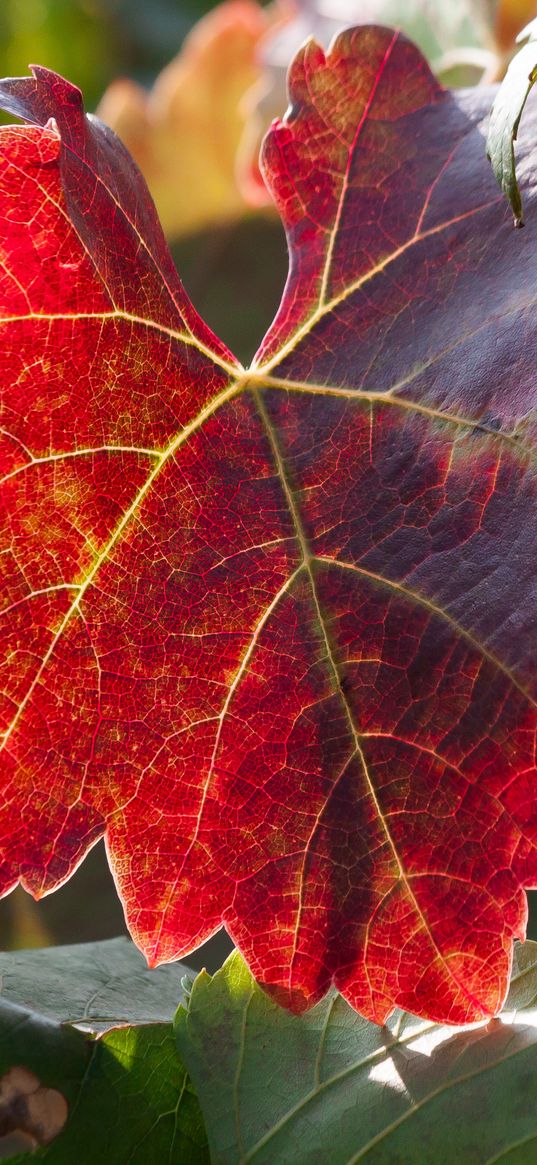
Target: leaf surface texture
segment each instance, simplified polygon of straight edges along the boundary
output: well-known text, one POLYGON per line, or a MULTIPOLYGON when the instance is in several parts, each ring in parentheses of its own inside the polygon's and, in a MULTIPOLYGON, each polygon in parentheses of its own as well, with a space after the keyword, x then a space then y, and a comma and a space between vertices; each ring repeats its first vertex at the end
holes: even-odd
MULTIPOLYGON (((243 370, 197 316, 178 281, 141 178, 110 132, 83 116, 78 92, 48 71, 2 85, 3 104, 38 126, 2 129, 3 496, 5 500, 3 759, 1 818, 4 892, 20 880, 38 896, 61 884, 103 832, 132 935, 152 963, 179 958, 224 923, 261 983, 297 1011, 322 998, 332 982, 363 1015, 382 1023, 396 1005, 436 1021, 459 1023, 496 1014, 506 993, 514 937, 525 934, 525 887, 537 883, 535 789, 535 267, 530 229, 514 234, 482 148, 487 95, 476 91, 455 98, 441 89, 417 49, 390 30, 364 27, 340 35, 328 56, 310 42, 290 69, 290 112, 268 137, 263 163, 288 235, 290 273, 278 314, 249 370, 243 370)), ((531 117, 521 151, 531 151, 531 117)))
POLYGON ((458 1160, 478 1165, 502 1164, 533 1165, 537 1140, 534 1082, 537 1059, 536 962, 537 943, 516 947, 509 997, 500 1019, 464 1031, 436 1025, 399 1012, 381 1029, 359 1017, 335 991, 303 1016, 292 1015, 277 1006, 259 989, 237 951, 212 978, 202 972, 195 982, 187 1011, 180 1007, 175 1024, 178 1046, 196 1087, 206 1124, 213 1165, 320 1165, 398 1165, 402 1162, 432 1162, 449 1165, 458 1160))

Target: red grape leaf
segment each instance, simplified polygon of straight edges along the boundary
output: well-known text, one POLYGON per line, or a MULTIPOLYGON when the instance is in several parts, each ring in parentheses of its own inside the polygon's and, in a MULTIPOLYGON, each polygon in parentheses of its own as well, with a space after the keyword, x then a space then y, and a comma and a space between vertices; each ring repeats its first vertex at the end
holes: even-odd
POLYGON ((11 618, 5 698, 5 793, 1 809, 5 891, 19 878, 38 895, 60 884, 106 827, 108 851, 132 934, 152 963, 183 955, 224 922, 261 982, 296 1010, 320 998, 332 980, 362 1014, 382 1022, 396 1004, 439 1021, 463 1022, 496 1013, 505 994, 514 939, 526 929, 525 887, 537 883, 535 780, 535 641, 534 264, 531 229, 514 233, 484 154, 483 121, 491 95, 477 90, 455 98, 441 90, 419 52, 400 35, 365 27, 339 36, 327 58, 313 42, 300 52, 291 70, 291 110, 268 137, 264 165, 287 230, 292 266, 280 310, 250 371, 243 372, 197 318, 177 281, 139 177, 107 132, 82 119, 76 91, 49 73, 2 86, 6 105, 43 125, 52 114, 60 129, 1 130, 6 538, 5 604, 11 618))

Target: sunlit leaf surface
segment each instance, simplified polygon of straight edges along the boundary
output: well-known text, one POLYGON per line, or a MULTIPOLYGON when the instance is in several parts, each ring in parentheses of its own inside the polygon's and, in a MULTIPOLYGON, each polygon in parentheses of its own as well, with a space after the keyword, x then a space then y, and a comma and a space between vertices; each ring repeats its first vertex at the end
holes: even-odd
MULTIPOLYGON (((153 964, 185 954, 224 922, 258 979, 284 1003, 299 1010, 321 998, 333 982, 362 1014, 382 1022, 396 1005, 429 1018, 456 1024, 497 1013, 506 991, 514 936, 525 933, 526 887, 537 884, 535 784, 535 259, 532 229, 515 233, 483 152, 483 122, 491 96, 477 91, 455 98, 442 91, 419 52, 396 32, 364 28, 342 34, 327 57, 313 42, 300 52, 290 73, 291 112, 268 137, 264 165, 287 231, 292 263, 282 305, 250 371, 243 370, 196 316, 177 279, 142 181, 110 134, 82 115, 78 92, 50 73, 3 84, 3 103, 38 126, 2 130, 3 495, 5 511, 2 851, 4 892, 19 880, 38 896, 62 883, 103 832, 132 935, 153 964)), ((534 135, 530 116, 521 150, 528 156, 534 135)))

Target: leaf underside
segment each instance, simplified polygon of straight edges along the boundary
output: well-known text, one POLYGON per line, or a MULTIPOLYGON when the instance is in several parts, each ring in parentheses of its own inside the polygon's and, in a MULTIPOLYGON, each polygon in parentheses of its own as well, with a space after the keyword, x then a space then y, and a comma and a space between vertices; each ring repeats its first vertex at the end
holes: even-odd
MULTIPOLYGON (((322 997, 332 982, 361 1014, 382 1023, 396 1005, 433 1020, 460 1023, 497 1013, 506 992, 514 936, 525 934, 526 887, 537 884, 535 781, 535 356, 533 227, 515 235, 483 152, 483 123, 490 97, 477 90, 454 97, 440 89, 422 56, 405 38, 386 29, 364 27, 341 34, 327 56, 312 42, 299 53, 290 72, 290 112, 267 137, 263 165, 287 231, 291 269, 278 314, 250 370, 244 370, 196 316, 176 276, 142 179, 109 131, 83 116, 79 92, 46 69, 1 86, 2 104, 37 126, 1 129, 2 492, 5 505, 3 760, 0 818, 3 892, 20 881, 38 897, 62 883, 103 832, 131 933, 152 964, 186 954, 224 922, 260 982, 285 1004, 299 1011, 322 997)), ((532 116, 527 117, 519 154, 531 158, 532 116)))

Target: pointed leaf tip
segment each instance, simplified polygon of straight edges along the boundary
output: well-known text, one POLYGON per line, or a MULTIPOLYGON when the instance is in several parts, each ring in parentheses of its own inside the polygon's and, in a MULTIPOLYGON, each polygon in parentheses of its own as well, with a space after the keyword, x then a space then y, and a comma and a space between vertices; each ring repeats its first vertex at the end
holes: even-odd
POLYGON ((80 89, 52 70, 39 66, 31 65, 31 76, 12 78, 7 78, 0 82, 0 105, 5 111, 30 123, 44 127, 50 118, 54 118, 62 130, 73 123, 73 118, 80 119, 83 115, 83 98, 80 89))

